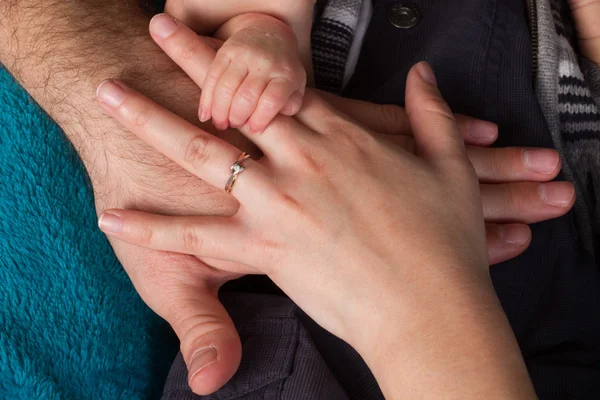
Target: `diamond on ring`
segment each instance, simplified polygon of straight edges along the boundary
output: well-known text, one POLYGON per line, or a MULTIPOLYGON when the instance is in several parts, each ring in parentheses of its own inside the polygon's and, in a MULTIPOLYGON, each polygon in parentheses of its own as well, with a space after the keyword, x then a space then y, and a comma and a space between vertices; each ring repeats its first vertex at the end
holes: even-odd
POLYGON ((242 172, 245 168, 245 167, 236 163, 235 163, 230 167, 230 171, 232 174, 236 174, 236 175, 242 172))
POLYGON ((227 182, 225 186, 225 191, 230 194, 239 174, 244 171, 245 167, 241 164, 251 156, 244 151, 233 164, 230 168, 231 175, 227 182))

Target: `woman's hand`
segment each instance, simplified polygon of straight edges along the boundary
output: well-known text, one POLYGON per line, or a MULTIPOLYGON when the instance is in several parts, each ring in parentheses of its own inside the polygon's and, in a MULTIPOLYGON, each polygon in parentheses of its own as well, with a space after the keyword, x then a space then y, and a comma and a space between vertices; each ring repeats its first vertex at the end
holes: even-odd
MULTIPOLYGON (((383 142, 311 93, 298 117, 301 123, 278 117, 260 136, 250 136, 266 155, 260 162, 247 160, 232 192, 242 206, 234 217, 165 217, 124 210, 106 211, 99 222, 105 233, 132 243, 156 249, 194 254, 209 261, 219 259, 221 269, 230 267, 236 272, 266 272, 302 309, 327 329, 352 344, 367 360, 387 395, 458 395, 467 398, 491 393, 509 398, 525 398, 533 393, 514 337, 497 301, 488 274, 484 224, 475 172, 468 160, 454 117, 438 93, 431 68, 421 63, 408 75, 407 104, 419 157, 383 142)), ((106 110, 151 145, 205 181, 219 187, 231 176, 228 169, 241 153, 232 146, 201 131, 125 87, 107 81, 98 91, 106 110)))

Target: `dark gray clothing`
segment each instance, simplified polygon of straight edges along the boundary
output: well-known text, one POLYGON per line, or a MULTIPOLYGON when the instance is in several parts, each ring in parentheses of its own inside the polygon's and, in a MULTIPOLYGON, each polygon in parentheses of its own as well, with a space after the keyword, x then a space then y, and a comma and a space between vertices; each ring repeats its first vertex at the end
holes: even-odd
MULTIPOLYGON (((178 355, 171 369, 164 391, 162 400, 223 399, 299 399, 333 399, 345 400, 357 397, 349 397, 328 366, 311 337, 310 327, 320 331, 318 335, 327 335, 351 352, 362 367, 362 372, 367 374, 370 381, 374 382, 372 376, 360 358, 352 349, 317 326, 304 323, 305 317, 300 309, 287 298, 275 295, 230 293, 221 296, 222 301, 234 321, 242 339, 243 351, 241 365, 235 377, 213 396, 194 396, 187 383, 187 370, 181 354, 178 355)), ((372 387, 378 391, 377 386, 372 387)))

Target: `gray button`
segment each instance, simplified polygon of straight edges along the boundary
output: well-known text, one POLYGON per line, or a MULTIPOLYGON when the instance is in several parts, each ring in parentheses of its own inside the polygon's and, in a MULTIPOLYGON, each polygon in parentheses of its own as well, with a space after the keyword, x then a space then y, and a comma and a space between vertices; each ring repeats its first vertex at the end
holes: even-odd
POLYGON ((406 29, 411 28, 418 24, 421 19, 421 14, 418 8, 414 4, 408 3, 395 3, 389 6, 388 13, 388 18, 391 24, 398 28, 406 29))

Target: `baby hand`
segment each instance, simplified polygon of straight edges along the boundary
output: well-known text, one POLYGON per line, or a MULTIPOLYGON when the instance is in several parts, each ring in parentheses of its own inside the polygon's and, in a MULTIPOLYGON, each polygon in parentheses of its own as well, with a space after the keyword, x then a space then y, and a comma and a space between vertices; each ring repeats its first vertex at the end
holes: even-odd
POLYGON ((306 84, 306 73, 301 61, 295 36, 291 30, 278 26, 251 26, 241 29, 229 38, 219 50, 206 76, 201 97, 199 111, 200 120, 204 122, 212 117, 216 129, 224 130, 230 126, 236 128, 246 125, 252 133, 262 132, 277 114, 295 115, 300 109, 306 84))

